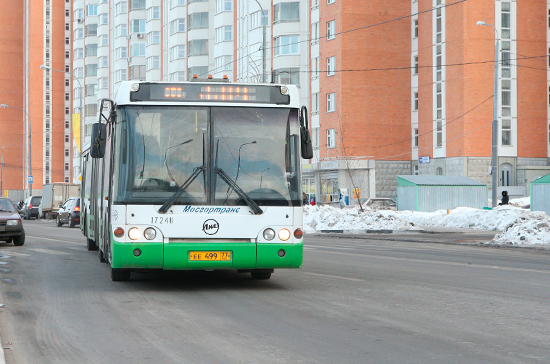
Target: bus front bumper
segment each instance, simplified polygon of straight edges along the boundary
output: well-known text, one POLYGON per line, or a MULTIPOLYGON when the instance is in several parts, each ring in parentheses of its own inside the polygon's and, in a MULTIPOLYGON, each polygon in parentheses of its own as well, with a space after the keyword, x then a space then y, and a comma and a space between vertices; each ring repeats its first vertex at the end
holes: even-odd
POLYGON ((240 243, 195 243, 191 242, 179 243, 119 243, 113 240, 111 264, 113 268, 140 269, 191 270, 243 269, 300 268, 303 261, 303 241, 298 244, 240 243), (225 260, 213 260, 208 258, 223 256, 225 260), (200 254, 205 252, 217 254, 200 254))

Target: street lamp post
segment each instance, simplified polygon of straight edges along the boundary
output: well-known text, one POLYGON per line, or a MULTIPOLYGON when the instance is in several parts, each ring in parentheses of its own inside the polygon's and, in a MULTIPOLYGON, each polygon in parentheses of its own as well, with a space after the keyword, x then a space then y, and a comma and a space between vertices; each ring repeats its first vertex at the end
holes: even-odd
MULTIPOLYGON (((32 196, 32 182, 29 177, 32 176, 32 157, 31 128, 31 124, 29 115, 25 110, 9 106, 5 104, 0 104, 0 108, 9 108, 22 111, 26 114, 27 118, 28 143, 27 147, 28 167, 28 171, 27 180, 29 192, 29 196, 32 196)), ((3 165, 3 150, 2 152, 2 167, 3 165)))
POLYGON ((266 22, 268 21, 264 21, 264 11, 261 5, 258 0, 255 0, 259 6, 261 10, 261 17, 260 17, 263 27, 263 44, 262 48, 263 52, 262 59, 263 57, 263 68, 262 83, 266 83, 266 22))
POLYGON ((498 105, 498 63, 499 41, 498 30, 494 25, 488 24, 482 21, 478 21, 476 25, 481 26, 485 25, 493 27, 495 31, 495 57, 494 64, 495 62, 494 86, 494 106, 493 111, 492 134, 492 163, 491 167, 492 181, 492 206, 494 209, 497 205, 498 167, 497 169, 498 159, 498 117, 497 113, 498 105))
POLYGON ((80 92, 79 91, 80 104, 80 108, 79 106, 80 112, 80 152, 81 152, 84 145, 84 126, 85 126, 83 114, 84 109, 83 96, 84 91, 82 87, 82 85, 80 81, 76 76, 71 73, 67 71, 63 71, 56 69, 50 67, 45 65, 41 65, 40 68, 44 70, 49 70, 56 71, 62 73, 66 73, 73 77, 77 82, 79 86, 80 92))

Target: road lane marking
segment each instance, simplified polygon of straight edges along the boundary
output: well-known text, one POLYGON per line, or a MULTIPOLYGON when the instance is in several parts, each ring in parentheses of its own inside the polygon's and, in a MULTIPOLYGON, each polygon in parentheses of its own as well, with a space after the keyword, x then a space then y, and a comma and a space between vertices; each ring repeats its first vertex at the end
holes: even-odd
POLYGON ((71 255, 71 253, 69 253, 58 251, 45 249, 39 248, 31 248, 27 250, 30 250, 43 253, 55 255, 71 255))
POLYGON ((27 237, 35 238, 40 239, 53 241, 60 242, 66 242, 72 244, 80 245, 84 243, 82 243, 71 241, 60 239, 44 238, 46 237, 33 236, 27 235, 27 237))
POLYGON ((454 266, 467 267, 471 267, 487 269, 497 269, 509 271, 514 271, 535 273, 539 273, 550 274, 550 270, 541 270, 525 268, 508 267, 498 266, 493 266, 476 264, 464 263, 452 262, 448 262, 411 258, 406 258, 390 257, 360 253, 349 253, 334 251, 325 251, 320 249, 316 249, 316 252, 320 253, 324 253, 349 256, 357 257, 362 256, 370 257, 379 260, 391 260, 398 261, 415 262, 447 265, 454 266))
POLYGON ((352 281, 364 282, 363 281, 365 280, 361 279, 351 278, 339 276, 330 275, 315 273, 307 272, 303 272, 306 274, 311 275, 324 277, 328 278, 341 279, 352 281))

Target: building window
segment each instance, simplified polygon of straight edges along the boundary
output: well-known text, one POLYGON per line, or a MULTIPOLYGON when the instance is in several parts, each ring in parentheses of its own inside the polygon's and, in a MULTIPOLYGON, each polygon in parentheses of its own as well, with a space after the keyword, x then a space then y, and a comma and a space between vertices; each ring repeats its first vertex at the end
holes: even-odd
POLYGON ((335 93, 328 93, 327 96, 327 112, 334 112, 335 110, 335 93))
POLYGON ((115 7, 115 15, 126 14, 128 10, 128 6, 126 1, 122 1, 122 2, 117 3, 115 7))
POLYGON ((413 175, 419 175, 419 169, 418 165, 414 165, 413 170, 413 175))
POLYGON ((327 129, 327 148, 335 148, 335 129, 327 129))
POLYGON ((185 58, 185 49, 183 45, 177 45, 179 46, 172 47, 171 50, 171 60, 181 59, 185 58))
POLYGON ((250 29, 255 29, 261 27, 265 24, 267 26, 268 24, 268 20, 267 22, 268 16, 268 11, 264 11, 262 17, 262 12, 260 11, 256 11, 258 12, 253 13, 249 16, 250 20, 250 29))
POLYGON ((80 39, 84 38, 84 29, 82 28, 78 28, 74 30, 74 39, 80 39))
POLYGON ((149 32, 147 35, 147 43, 148 45, 155 44, 160 44, 160 32, 158 31, 152 31, 154 32, 149 32))
POLYGON ((146 69, 145 65, 133 65, 135 66, 130 66, 130 79, 146 80, 146 69))
POLYGON ((216 28, 216 43, 218 43, 226 41, 231 41, 232 39, 232 26, 221 26, 223 27, 216 28))
POLYGON ((145 33, 145 20, 141 19, 133 19, 135 20, 131 20, 131 25, 132 33, 145 33))
POLYGON ((115 37, 125 37, 128 35, 127 28, 127 24, 120 24, 122 25, 118 25, 115 29, 115 37))
POLYGON ((108 35, 102 35, 99 37, 100 41, 100 46, 108 46, 108 35))
POLYGON ((436 170, 436 175, 442 176, 443 174, 443 169, 440 167, 439 166, 436 170))
POLYGON ((418 73, 419 68, 418 67, 418 56, 414 56, 413 59, 413 75, 417 75, 418 73))
POLYGON ((417 111, 419 106, 418 93, 419 92, 414 92, 413 95, 413 111, 417 111))
POLYGON ((232 0, 216 0, 216 14, 218 14, 224 11, 231 11, 232 5, 232 0))
POLYGON ((417 149, 419 140, 418 128, 414 128, 413 131, 413 147, 416 147, 417 149))
POLYGON ((97 52, 98 46, 97 44, 89 44, 87 45, 86 46, 86 56, 97 56, 97 52))
POLYGON ((285 55, 296 55, 300 54, 299 39, 299 35, 289 35, 285 36, 276 37, 274 43, 274 56, 285 55))
POLYGON ((91 4, 86 6, 86 16, 97 16, 97 9, 98 5, 96 4, 91 4))
POLYGON ((120 48, 116 48, 115 53, 116 53, 116 57, 117 61, 119 59, 127 58, 128 54, 127 53, 127 47, 118 47, 120 48))
POLYGON ((331 76, 335 75, 335 58, 334 56, 332 57, 328 57, 327 60, 327 76, 331 76))
POLYGON ((207 75, 208 73, 208 66, 196 66, 192 67, 189 67, 188 70, 188 79, 190 79, 195 75, 197 75, 199 77, 203 77, 207 75))
POLYGON ((158 69, 160 68, 160 56, 153 56, 147 58, 147 70, 158 69))
POLYGON ((311 24, 311 45, 318 44, 319 40, 319 22, 315 22, 311 24))
POLYGON ((134 43, 130 45, 130 55, 131 57, 140 56, 145 56, 145 47, 146 47, 145 43, 134 43))
POLYGON ((106 77, 100 77, 102 78, 98 78, 98 82, 100 90, 101 89, 107 89, 108 87, 108 78, 106 77))
POLYGON ((414 38, 418 38, 418 19, 414 19, 416 20, 413 20, 413 26, 414 26, 413 30, 413 34, 414 38))
POLYGON ((312 79, 317 79, 319 76, 319 57, 314 57, 316 58, 312 58, 311 65, 312 69, 311 76, 312 79))
POLYGON ((511 119, 502 119, 502 128, 501 126, 502 136, 501 141, 503 146, 511 146, 512 144, 511 137, 512 131, 512 127, 511 119))
POLYGON ((188 28, 189 30, 196 29, 208 28, 208 12, 203 12, 199 13, 193 13, 188 15, 188 28))
POLYGON ((274 71, 276 82, 276 83, 285 84, 293 84, 299 86, 300 84, 300 69, 298 68, 281 68, 283 69, 278 69, 274 71))
POLYGON ((99 15, 99 23, 100 25, 104 25, 108 24, 108 15, 107 13, 103 13, 99 15))
POLYGON ((232 56, 221 56, 215 58, 215 72, 227 71, 231 71, 233 62, 232 61, 232 56))
POLYGON ((86 92, 85 95, 86 96, 93 96, 97 94, 97 84, 87 84, 85 87, 86 92))
POLYGON ((327 5, 330 4, 336 3, 335 2, 335 0, 327 0, 327 5))
POLYGON ((319 94, 318 92, 316 93, 312 93, 311 110, 312 114, 318 114, 319 110, 319 94))
MULTIPOLYGON (((117 70, 115 73, 115 82, 127 81, 127 69, 120 69, 122 70, 117 70)), ((97 108, 97 105, 96 106, 97 108)))
POLYGON ((284 3, 280 3, 273 6, 273 22, 275 23, 281 21, 299 21, 299 2, 288 2, 284 3))
POLYGON ((97 104, 95 103, 91 103, 93 104, 89 104, 85 105, 85 115, 88 116, 96 116, 97 112, 97 104))
POLYGON ((335 39, 335 20, 333 20, 328 22, 327 21, 326 38, 327 40, 331 40, 335 39))
POLYGON ((185 32, 185 19, 183 18, 179 18, 181 19, 176 19, 171 22, 170 25, 170 34, 172 35, 178 32, 185 32))
POLYGON ((188 43, 188 56, 207 55, 208 53, 208 39, 200 39, 196 40, 190 40, 188 43))
POLYGON ((98 25, 96 24, 89 24, 85 26, 86 30, 86 36, 96 36, 97 34, 97 29, 98 25))
POLYGON ((442 121, 437 121, 436 124, 436 146, 438 147, 442 147, 443 131, 443 127, 442 129, 443 124, 442 121))
POLYGON ((142 10, 146 9, 146 0, 131 0, 130 3, 130 10, 142 10))
POLYGON ((156 19, 160 19, 160 7, 158 6, 152 6, 154 7, 150 7, 147 12, 147 21, 153 20, 156 19))
POLYGON ((89 64, 85 66, 85 75, 88 76, 97 76, 97 64, 89 64))

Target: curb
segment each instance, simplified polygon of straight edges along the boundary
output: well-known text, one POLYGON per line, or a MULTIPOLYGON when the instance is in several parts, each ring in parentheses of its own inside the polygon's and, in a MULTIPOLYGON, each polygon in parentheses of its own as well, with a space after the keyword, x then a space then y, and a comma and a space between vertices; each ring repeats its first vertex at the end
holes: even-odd
MULTIPOLYGON (((318 233, 328 233, 351 234, 401 234, 416 233, 423 234, 421 233, 430 234, 437 234, 450 233, 448 232, 442 232, 427 230, 395 230, 385 229, 367 230, 363 230, 353 229, 351 230, 319 230, 318 233)), ((462 232, 453 232, 454 233, 464 233, 462 232)))

